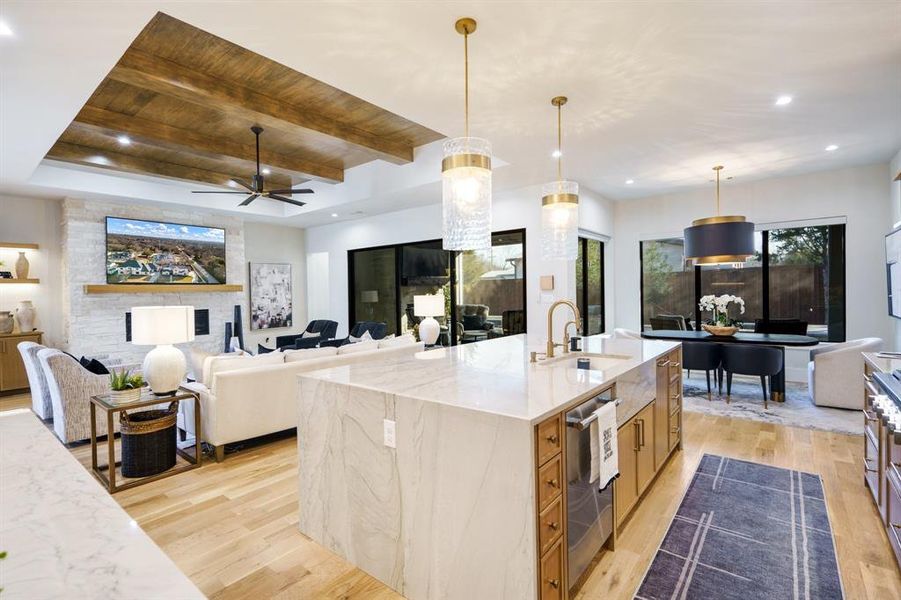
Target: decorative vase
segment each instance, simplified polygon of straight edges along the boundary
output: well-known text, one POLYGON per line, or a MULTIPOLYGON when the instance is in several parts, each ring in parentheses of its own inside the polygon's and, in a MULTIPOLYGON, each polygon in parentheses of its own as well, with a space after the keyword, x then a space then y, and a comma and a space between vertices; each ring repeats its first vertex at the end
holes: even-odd
POLYGON ((12 333, 14 326, 14 321, 12 313, 8 311, 0 311, 0 334, 7 334, 12 333))
POLYGON ((24 300, 20 302, 15 314, 16 321, 18 322, 19 331, 23 333, 28 333, 34 330, 34 323, 36 312, 31 301, 24 300))
POLYGON ((15 264, 16 272, 16 279, 26 279, 28 278, 30 263, 26 257, 24 252, 19 252, 19 256, 15 264))
POLYGON ((739 331, 739 328, 734 326, 723 326, 703 324, 702 328, 713 336, 726 337, 732 336, 739 331))

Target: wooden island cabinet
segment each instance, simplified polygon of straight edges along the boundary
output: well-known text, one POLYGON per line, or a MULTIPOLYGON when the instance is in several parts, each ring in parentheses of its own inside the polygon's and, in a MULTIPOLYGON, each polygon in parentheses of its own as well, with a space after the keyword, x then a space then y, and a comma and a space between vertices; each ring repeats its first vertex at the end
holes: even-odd
POLYGON ((30 341, 41 344, 42 332, 35 331, 30 333, 20 333, 0 334, 0 393, 19 391, 25 389, 29 386, 25 367, 17 347, 20 342, 30 341))

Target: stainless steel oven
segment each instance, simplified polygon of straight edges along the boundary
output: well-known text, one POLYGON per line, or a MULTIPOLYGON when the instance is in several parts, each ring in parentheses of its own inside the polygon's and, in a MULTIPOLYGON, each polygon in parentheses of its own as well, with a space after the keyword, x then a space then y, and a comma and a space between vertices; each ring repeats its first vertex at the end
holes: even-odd
POLYGON ((589 484, 590 470, 590 422, 595 419, 594 412, 602 403, 614 401, 613 388, 609 389, 572 409, 566 413, 567 516, 568 548, 568 573, 570 586, 575 585, 613 532, 613 485, 608 485, 604 491, 599 490, 597 481, 589 484))

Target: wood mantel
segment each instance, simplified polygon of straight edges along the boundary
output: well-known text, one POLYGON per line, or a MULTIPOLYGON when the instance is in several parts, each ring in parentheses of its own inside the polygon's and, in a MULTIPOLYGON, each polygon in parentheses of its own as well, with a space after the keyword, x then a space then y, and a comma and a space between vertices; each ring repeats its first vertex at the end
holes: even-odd
POLYGON ((139 294, 162 293, 219 293, 242 292, 244 287, 240 284, 89 284, 84 286, 85 294, 139 294))

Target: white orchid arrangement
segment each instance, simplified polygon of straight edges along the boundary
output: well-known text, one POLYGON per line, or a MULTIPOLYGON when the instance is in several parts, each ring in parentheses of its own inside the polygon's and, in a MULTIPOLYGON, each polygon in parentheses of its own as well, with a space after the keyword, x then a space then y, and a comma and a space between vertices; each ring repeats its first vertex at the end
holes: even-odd
POLYGON ((708 324, 722 326, 729 326, 733 325, 737 322, 728 316, 729 305, 734 304, 738 306, 741 314, 745 314, 745 301, 740 297, 728 294, 724 294, 719 296, 711 295, 704 296, 700 299, 699 308, 704 311, 713 313, 713 320, 708 324))

